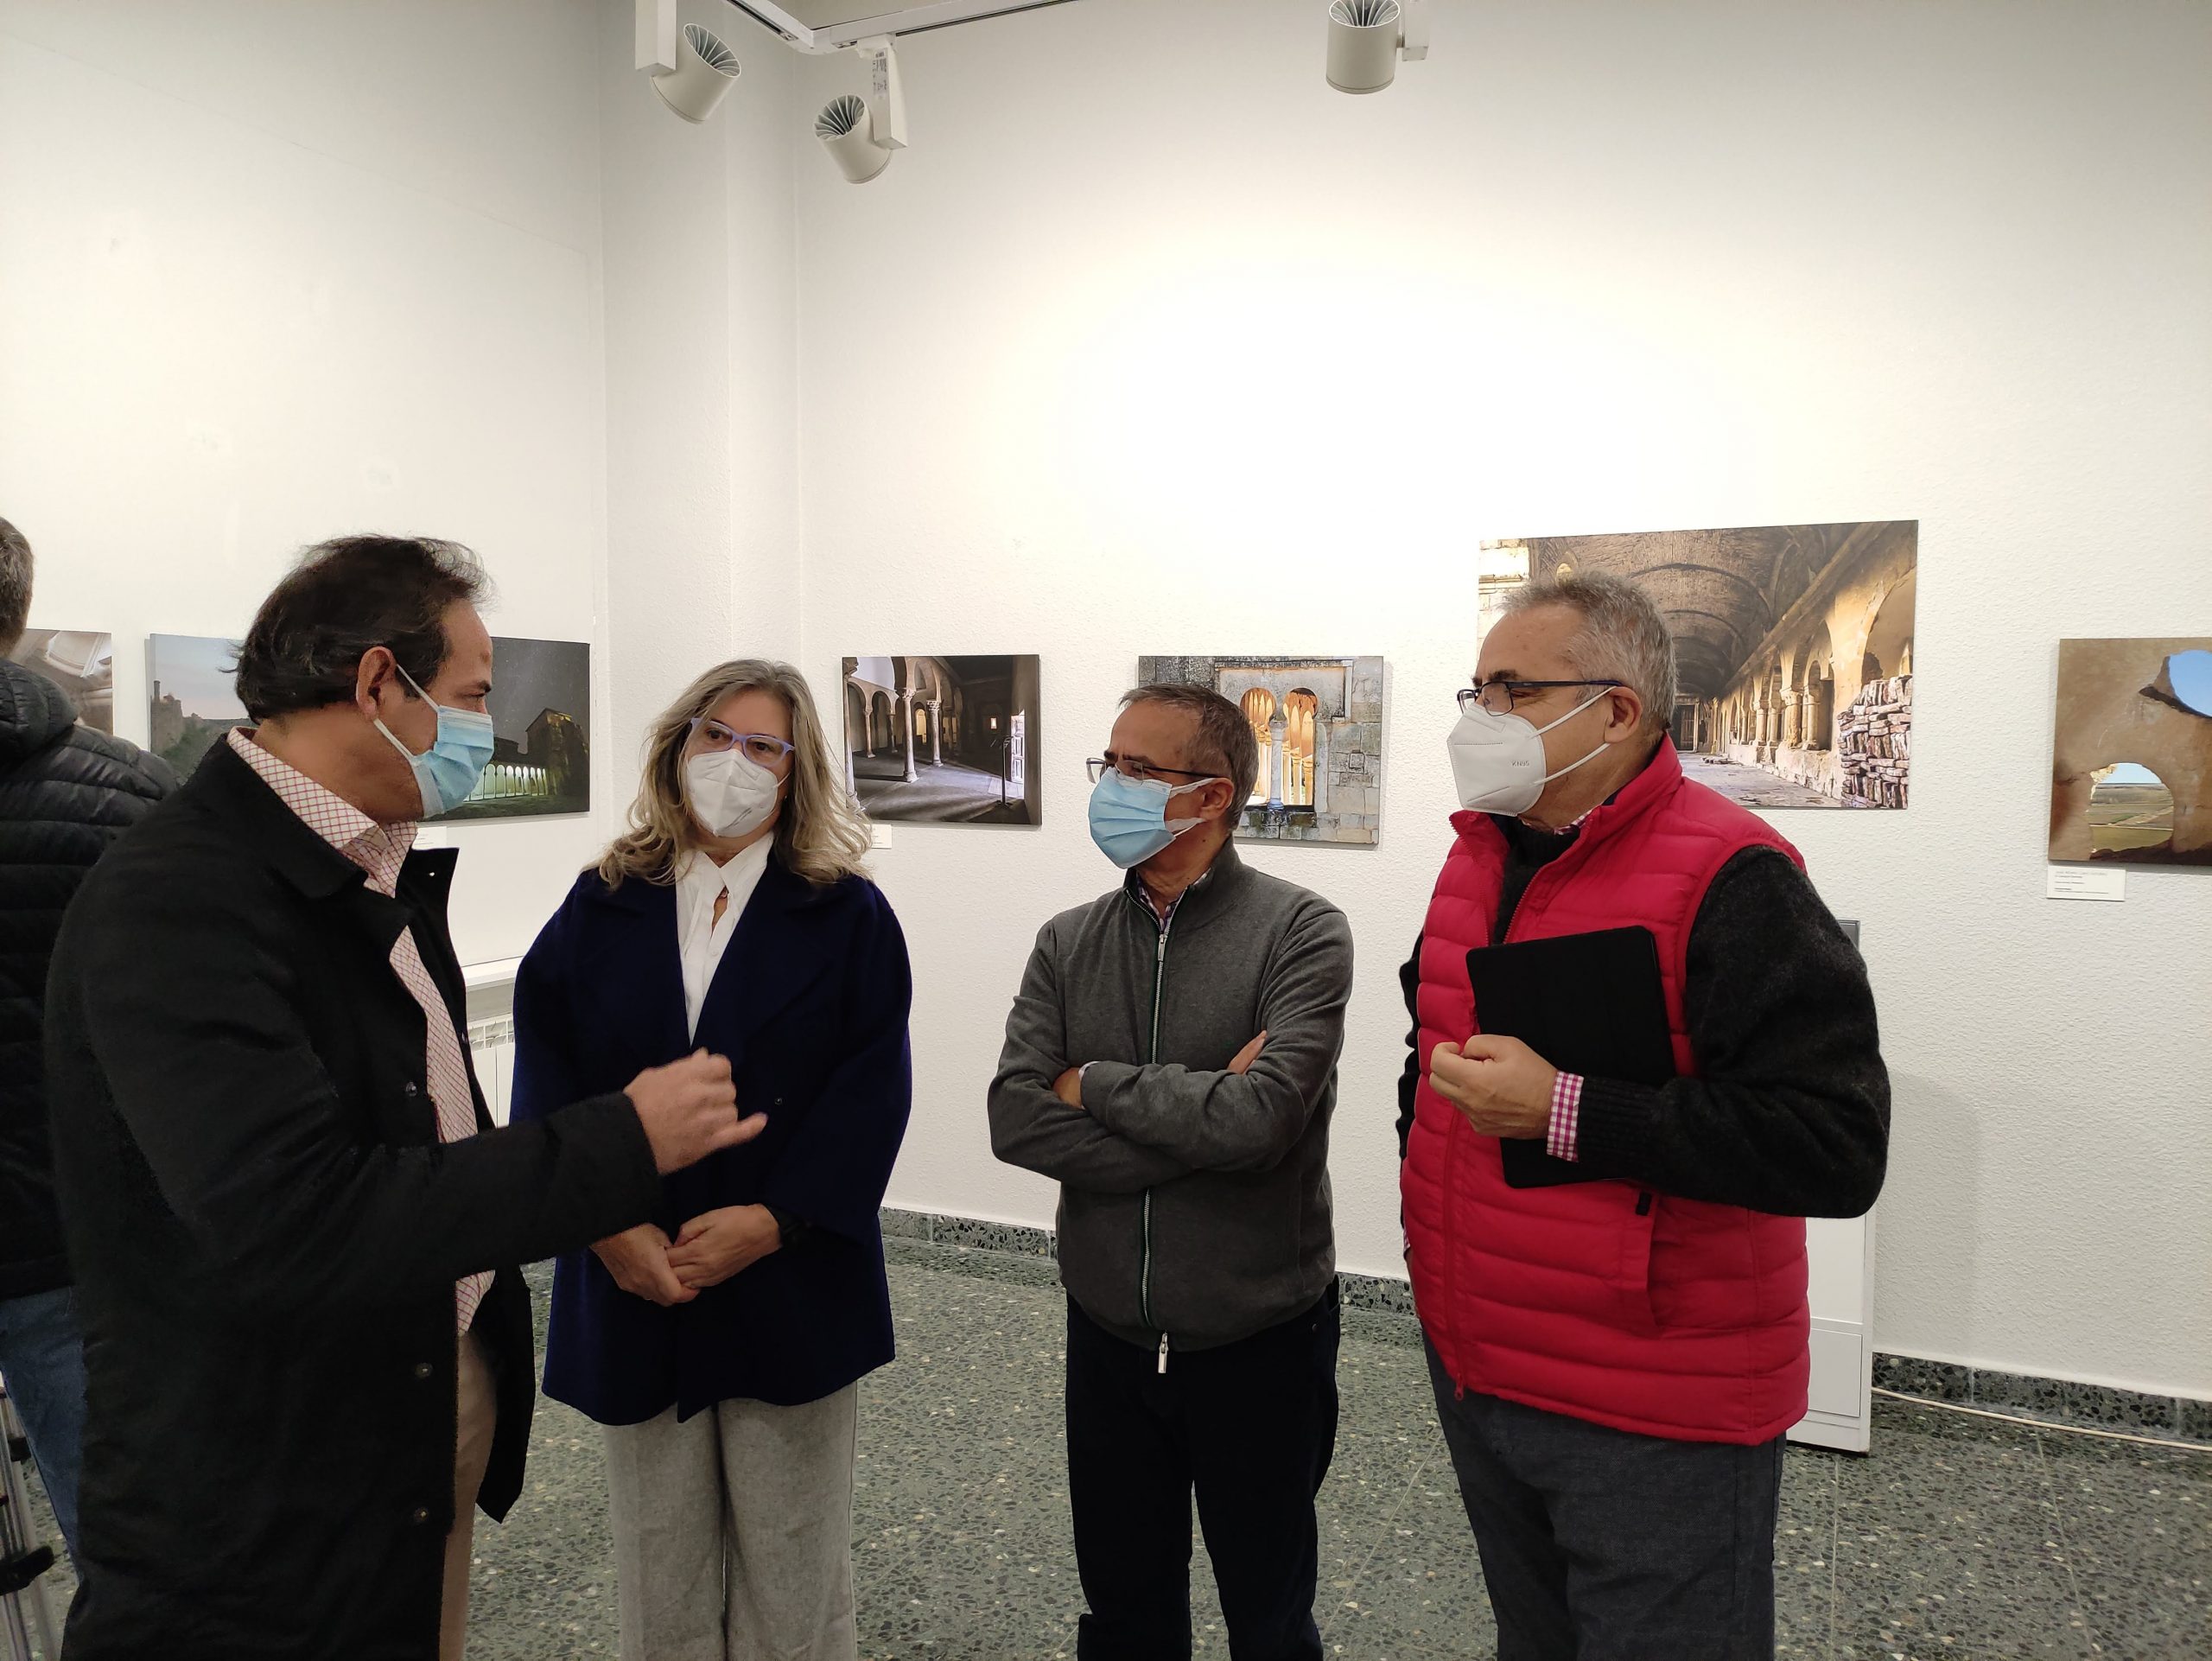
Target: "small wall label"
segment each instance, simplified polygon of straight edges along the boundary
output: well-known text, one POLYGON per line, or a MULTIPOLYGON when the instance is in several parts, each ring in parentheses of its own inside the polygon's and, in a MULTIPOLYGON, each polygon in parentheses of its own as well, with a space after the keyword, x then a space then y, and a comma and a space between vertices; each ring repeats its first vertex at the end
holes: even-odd
POLYGON ((2047 897, 2063 900, 2123 902, 2126 899, 2126 870, 2080 865, 2049 865, 2047 897))

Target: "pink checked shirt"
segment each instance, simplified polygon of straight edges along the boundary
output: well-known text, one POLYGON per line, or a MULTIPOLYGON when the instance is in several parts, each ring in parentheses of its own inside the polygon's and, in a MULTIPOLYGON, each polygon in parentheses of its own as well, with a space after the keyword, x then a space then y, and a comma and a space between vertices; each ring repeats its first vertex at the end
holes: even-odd
MULTIPOLYGON (((228 734, 229 745, 306 824, 364 871, 369 887, 388 897, 396 897, 397 877, 416 839, 416 824, 383 825, 259 746, 243 728, 228 734)), ((423 961, 410 928, 401 932, 391 952, 394 972, 423 1011, 427 1034, 427 1078, 442 1143, 460 1141, 477 1134, 474 1099, 461 1041, 445 1002, 423 961)), ((458 1328, 466 1333, 493 1276, 486 1271, 465 1278, 455 1286, 458 1328)))

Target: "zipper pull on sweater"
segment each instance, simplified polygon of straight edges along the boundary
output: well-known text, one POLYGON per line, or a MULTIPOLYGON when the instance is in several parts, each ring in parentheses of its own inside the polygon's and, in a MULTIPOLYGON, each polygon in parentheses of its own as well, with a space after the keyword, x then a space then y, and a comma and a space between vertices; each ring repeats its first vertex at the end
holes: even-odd
POLYGON ((1158 1353, 1157 1372, 1163 1377, 1167 1369, 1167 1363, 1169 1350, 1169 1335, 1164 1332, 1160 1335, 1158 1353))

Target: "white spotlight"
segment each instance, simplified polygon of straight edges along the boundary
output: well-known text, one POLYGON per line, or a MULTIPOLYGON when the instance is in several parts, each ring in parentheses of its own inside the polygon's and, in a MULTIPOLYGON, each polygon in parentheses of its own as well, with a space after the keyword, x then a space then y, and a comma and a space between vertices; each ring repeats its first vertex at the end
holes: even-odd
POLYGON ((1332 88, 1348 93, 1372 93, 1391 85, 1401 53, 1408 62, 1425 60, 1427 51, 1426 0, 1332 0, 1328 11, 1327 80, 1332 88))
POLYGON ((866 99, 852 93, 836 99, 822 109, 813 129, 845 179, 854 184, 868 183, 886 170, 893 152, 906 146, 904 100, 894 53, 888 37, 873 37, 857 43, 854 48, 871 61, 871 93, 866 99))
POLYGON ((737 55, 717 36, 697 24, 684 26, 674 69, 652 76, 652 86, 671 110, 694 124, 704 122, 721 103, 742 73, 737 55))
POLYGON ((847 94, 829 103, 817 117, 814 130, 847 181, 857 184, 873 181, 887 167, 893 155, 890 149, 876 143, 870 130, 866 102, 856 95, 847 94))

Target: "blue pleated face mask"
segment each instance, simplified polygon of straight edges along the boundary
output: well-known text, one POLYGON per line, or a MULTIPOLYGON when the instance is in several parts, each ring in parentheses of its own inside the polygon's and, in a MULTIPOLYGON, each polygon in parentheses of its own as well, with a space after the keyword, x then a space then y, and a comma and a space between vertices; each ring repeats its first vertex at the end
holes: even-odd
MULTIPOLYGON (((467 799, 475 786, 494 751, 493 720, 486 714, 432 703, 437 716, 436 733, 430 749, 420 754, 411 751, 379 718, 374 724, 407 760, 416 781, 425 819, 448 811, 467 799)), ((425 703, 432 703, 428 694, 395 659, 397 671, 425 703)))
POLYGON ((1204 779, 1172 787, 1160 780, 1134 780, 1112 768, 1102 774, 1093 790, 1089 808, 1090 828, 1094 843, 1109 860, 1122 870, 1135 867, 1169 846, 1178 837, 1205 823, 1198 817, 1170 824, 1164 816, 1172 797, 1202 788, 1214 780, 1204 779))

